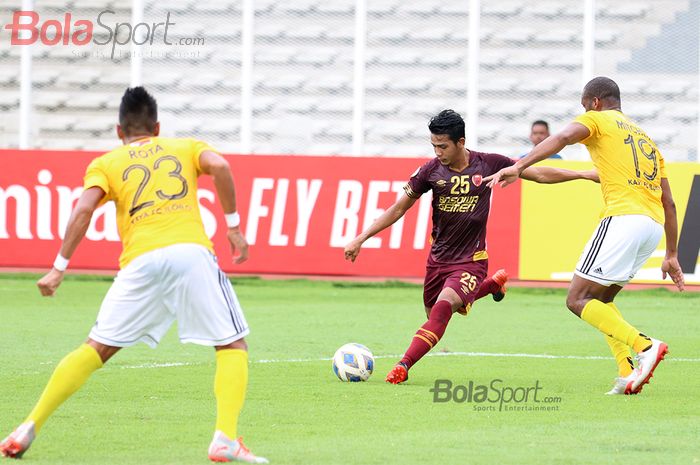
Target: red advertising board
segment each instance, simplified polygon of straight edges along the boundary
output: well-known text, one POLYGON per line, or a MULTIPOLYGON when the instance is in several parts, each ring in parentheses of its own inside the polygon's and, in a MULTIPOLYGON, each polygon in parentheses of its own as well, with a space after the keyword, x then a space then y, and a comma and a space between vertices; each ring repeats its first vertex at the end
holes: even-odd
MULTIPOLYGON (((329 157, 227 155, 234 175, 243 228, 251 245, 250 259, 240 266, 231 263, 222 212, 216 201, 213 185, 206 176, 200 178, 199 194, 206 231, 213 239, 223 269, 230 272, 254 273, 418 277, 422 276, 429 246, 430 220, 430 200, 426 195, 397 223, 366 243, 357 261, 353 265, 343 259, 343 246, 395 201, 407 179, 426 159, 400 158, 329 157)), ((0 267, 48 267, 53 261, 74 202, 80 194, 84 170, 96 153, 83 152, 2 150, 0 154, 3 168, 0 172, 0 267)), ((494 191, 488 234, 489 268, 506 267, 513 275, 517 274, 520 213, 520 187, 494 191)), ((116 269, 121 248, 114 218, 114 205, 107 204, 96 213, 86 237, 71 261, 71 267, 86 269, 116 269)))

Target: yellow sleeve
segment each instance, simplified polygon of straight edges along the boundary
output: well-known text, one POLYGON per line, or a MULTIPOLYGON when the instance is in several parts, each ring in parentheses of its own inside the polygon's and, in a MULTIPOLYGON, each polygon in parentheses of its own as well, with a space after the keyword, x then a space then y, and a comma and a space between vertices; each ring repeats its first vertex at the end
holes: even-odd
POLYGON ((86 190, 91 187, 100 187, 106 194, 104 199, 105 201, 110 198, 110 193, 109 180, 104 165, 103 157, 98 157, 91 162, 86 170, 83 187, 86 190))
POLYGON ((198 175, 201 174, 200 160, 199 159, 202 152, 206 151, 210 151, 219 154, 219 151, 215 149, 207 143, 203 141, 192 139, 193 144, 192 151, 193 159, 198 175))
POLYGON ((598 137, 600 133, 596 119, 595 111, 589 111, 584 114, 577 116, 574 121, 583 125, 590 130, 590 136, 580 142, 587 145, 598 137))
POLYGON ((664 158, 661 153, 657 151, 658 155, 658 159, 659 169, 660 178, 668 178, 665 167, 665 163, 664 158))

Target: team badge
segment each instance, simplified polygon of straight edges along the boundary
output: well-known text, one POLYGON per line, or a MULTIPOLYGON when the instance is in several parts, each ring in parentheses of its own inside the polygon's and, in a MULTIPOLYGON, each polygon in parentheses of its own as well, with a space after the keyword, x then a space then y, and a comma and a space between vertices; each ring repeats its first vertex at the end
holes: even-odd
POLYGON ((477 175, 473 175, 471 179, 472 179, 473 184, 477 187, 479 187, 482 183, 482 175, 478 174, 477 175))

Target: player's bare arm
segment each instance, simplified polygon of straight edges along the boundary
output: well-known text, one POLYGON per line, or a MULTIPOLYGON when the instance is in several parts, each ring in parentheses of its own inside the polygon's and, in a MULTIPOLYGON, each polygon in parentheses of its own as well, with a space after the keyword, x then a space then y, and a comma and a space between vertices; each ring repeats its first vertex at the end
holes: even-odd
MULTIPOLYGON (((70 259, 86 233, 94 212, 100 204, 106 193, 99 187, 92 187, 84 190, 71 214, 67 227, 65 235, 59 254, 66 259, 70 259)), ((63 279, 64 271, 59 270, 54 267, 36 283, 43 296, 53 296, 63 279)))
MULTIPOLYGON (((200 155, 199 161, 202 172, 212 177, 217 193, 220 202, 224 212, 229 218, 236 216, 238 224, 241 218, 237 215, 235 189, 234 183, 229 163, 221 156, 215 152, 207 151, 203 151, 200 155)), ((240 229, 240 225, 236 225, 235 221, 228 225, 227 237, 234 255, 234 263, 239 264, 245 262, 248 257, 248 244, 240 229), (238 255, 235 254, 237 249, 238 255)))
POLYGON ((669 182, 667 178, 661 178, 662 198, 662 202, 665 217, 664 226, 666 241, 666 253, 661 267, 663 280, 669 275, 680 291, 684 291, 684 276, 677 257, 677 241, 678 235, 677 216, 675 204, 672 195, 669 182))
POLYGON ((345 259, 354 262, 359 254, 362 245, 365 241, 393 224, 401 218, 415 203, 417 199, 407 196, 409 195, 403 194, 402 197, 389 208, 372 223, 368 229, 364 231, 349 243, 346 246, 344 250, 345 259))
POLYGON ((503 169, 496 173, 483 179, 492 189, 497 183, 504 187, 513 183, 519 178, 524 170, 534 164, 547 158, 556 153, 558 153, 565 147, 581 141, 590 136, 590 130, 578 122, 574 122, 567 125, 563 130, 556 134, 552 135, 533 148, 531 152, 511 166, 503 169))
POLYGON ((528 167, 521 173, 520 177, 527 180, 545 184, 550 184, 559 183, 576 180, 587 180, 595 182, 599 182, 598 174, 596 170, 578 171, 548 167, 528 167))

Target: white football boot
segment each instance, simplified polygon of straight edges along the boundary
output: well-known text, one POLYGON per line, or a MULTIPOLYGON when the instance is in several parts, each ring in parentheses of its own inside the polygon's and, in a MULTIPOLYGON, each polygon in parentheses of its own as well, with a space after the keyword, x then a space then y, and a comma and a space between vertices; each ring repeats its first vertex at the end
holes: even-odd
POLYGON ((13 433, 12 433, 0 443, 0 456, 19 459, 28 449, 35 438, 35 426, 33 420, 22 424, 15 429, 13 433))
POLYGON ((270 462, 265 458, 256 456, 248 449, 244 445, 241 438, 234 440, 230 439, 222 431, 216 431, 208 451, 208 457, 211 461, 218 462, 239 462, 259 464, 266 464, 270 462))
POLYGON ((639 393, 644 385, 649 382, 657 365, 663 360, 668 351, 668 345, 662 341, 650 338, 652 345, 646 350, 637 354, 635 358, 636 359, 639 372, 639 376, 633 382, 631 386, 632 393, 639 393))
POLYGON ((606 395, 625 395, 636 394, 641 392, 641 388, 636 392, 632 392, 632 386, 639 376, 639 369, 634 369, 630 375, 623 377, 618 377, 615 379, 615 383, 610 391, 607 392, 606 395))

